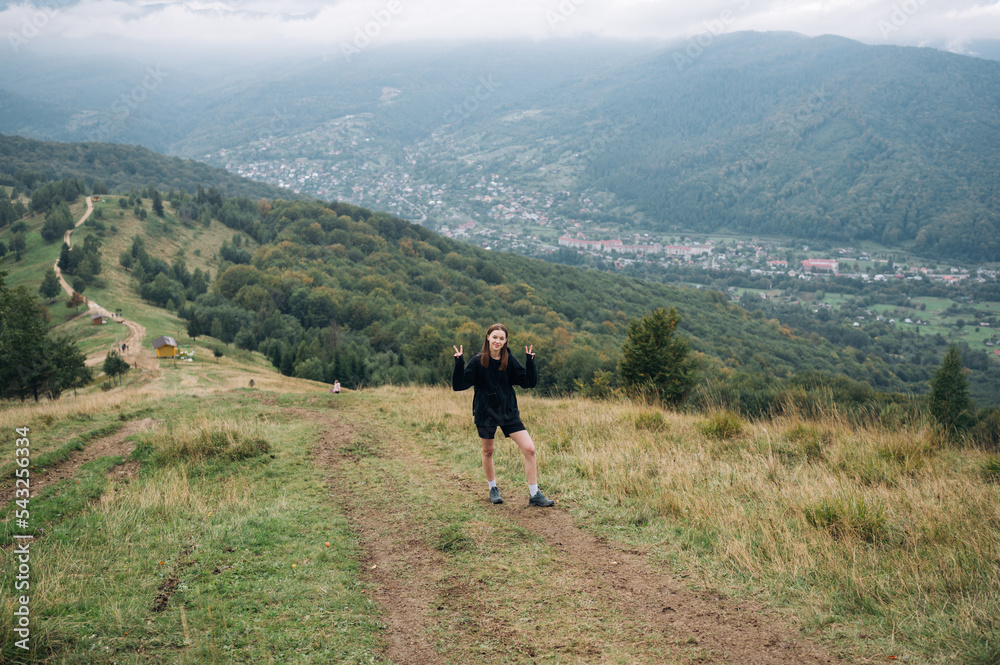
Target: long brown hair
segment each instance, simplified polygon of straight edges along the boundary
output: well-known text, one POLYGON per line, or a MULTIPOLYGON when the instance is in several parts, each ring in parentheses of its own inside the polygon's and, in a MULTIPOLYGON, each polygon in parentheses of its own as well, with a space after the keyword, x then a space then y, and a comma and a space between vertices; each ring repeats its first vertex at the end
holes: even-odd
POLYGON ((500 371, 506 371, 509 352, 507 343, 509 342, 510 335, 508 330, 503 324, 497 323, 492 325, 487 329, 482 351, 480 355, 480 362, 483 367, 488 367, 490 360, 489 337, 491 333, 497 330, 503 330, 507 339, 504 345, 500 351, 500 371))

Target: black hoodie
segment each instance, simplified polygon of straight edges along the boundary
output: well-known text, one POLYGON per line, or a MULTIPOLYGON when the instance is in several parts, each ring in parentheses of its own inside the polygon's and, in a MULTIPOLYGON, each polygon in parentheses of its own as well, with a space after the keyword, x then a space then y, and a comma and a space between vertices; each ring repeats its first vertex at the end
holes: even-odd
POLYGON ((517 402, 513 387, 517 385, 526 389, 536 387, 538 376, 534 358, 529 355, 526 360, 526 368, 522 366, 508 349, 507 369, 503 372, 499 369, 501 361, 490 358, 489 368, 481 366, 480 360, 481 352, 474 355, 470 361, 463 368, 462 357, 455 357, 453 376, 453 390, 459 391, 474 387, 473 414, 475 424, 485 426, 501 426, 514 424, 520 420, 517 402))

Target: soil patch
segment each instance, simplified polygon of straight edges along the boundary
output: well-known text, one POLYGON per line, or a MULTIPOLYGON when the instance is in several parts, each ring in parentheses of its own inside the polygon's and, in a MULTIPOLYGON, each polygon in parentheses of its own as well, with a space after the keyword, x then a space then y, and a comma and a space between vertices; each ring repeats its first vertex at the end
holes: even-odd
POLYGON ((169 603, 171 597, 173 596, 180 581, 180 575, 183 568, 191 566, 194 563, 187 559, 193 548, 189 546, 182 549, 178 558, 171 572, 165 580, 158 586, 156 595, 153 603, 150 609, 154 612, 161 612, 165 611, 169 603))
POLYGON ((443 576, 444 559, 441 554, 426 545, 412 524, 401 523, 365 502, 366 490, 354 484, 350 468, 355 463, 357 428, 328 415, 304 409, 289 409, 285 411, 321 423, 325 429, 311 454, 317 466, 332 472, 326 483, 336 501, 344 511, 353 527, 363 549, 363 578, 373 583, 372 598, 386 611, 383 620, 388 628, 388 645, 386 656, 390 661, 418 665, 427 665, 441 662, 437 652, 423 637, 433 622, 428 609, 437 595, 434 582, 443 576))

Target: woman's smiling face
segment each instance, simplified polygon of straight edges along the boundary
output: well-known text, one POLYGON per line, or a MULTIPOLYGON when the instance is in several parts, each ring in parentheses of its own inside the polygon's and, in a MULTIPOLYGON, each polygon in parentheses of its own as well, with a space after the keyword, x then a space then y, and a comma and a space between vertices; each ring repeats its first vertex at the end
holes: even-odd
POLYGON ((489 343, 491 351, 491 355, 498 354, 507 342, 507 335, 503 330, 499 329, 493 331, 488 335, 487 339, 489 343))

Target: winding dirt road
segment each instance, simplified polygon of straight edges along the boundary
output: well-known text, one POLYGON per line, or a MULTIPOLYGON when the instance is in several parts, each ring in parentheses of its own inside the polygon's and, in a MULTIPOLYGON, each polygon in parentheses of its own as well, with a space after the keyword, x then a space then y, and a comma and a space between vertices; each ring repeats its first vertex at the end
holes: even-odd
MULTIPOLYGON (((146 329, 138 323, 115 315, 94 301, 84 296, 84 300, 88 308, 87 315, 99 314, 114 322, 127 327, 129 333, 124 341, 128 349, 121 355, 127 362, 143 369, 155 370, 159 367, 152 352, 144 349, 142 345, 146 335, 146 329)), ((86 197, 87 209, 72 229, 67 230, 64 235, 64 242, 71 248, 71 232, 86 222, 94 210, 92 197, 86 197)), ((54 271, 63 289, 70 297, 74 291, 63 276, 57 259, 54 265, 54 271)), ((95 356, 87 360, 87 365, 95 365, 103 362, 103 356, 95 356)))

